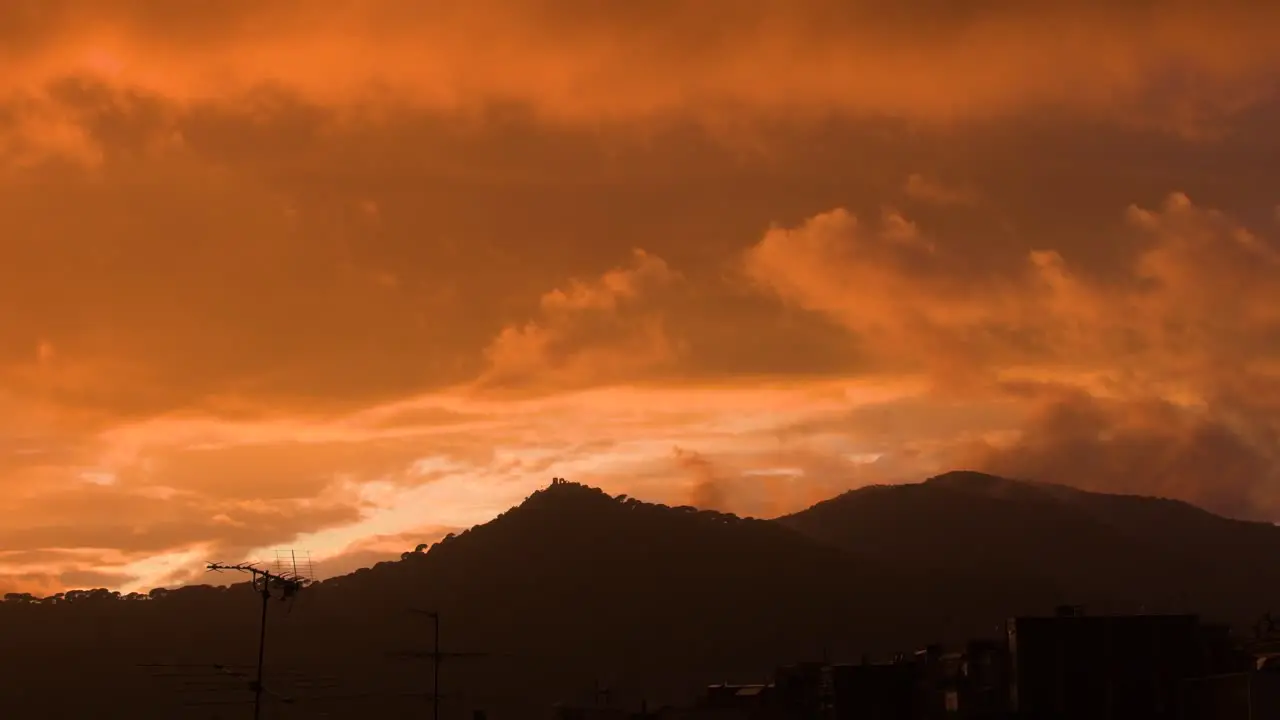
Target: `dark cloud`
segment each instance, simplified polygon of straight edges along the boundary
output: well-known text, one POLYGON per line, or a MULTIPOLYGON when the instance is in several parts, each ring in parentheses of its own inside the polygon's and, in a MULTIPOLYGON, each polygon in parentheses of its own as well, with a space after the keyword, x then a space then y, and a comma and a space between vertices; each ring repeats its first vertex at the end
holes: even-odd
MULTIPOLYGON (((1012 445, 977 447, 957 463, 1010 477, 1029 478, 1075 486, 1089 490, 1177 498, 1230 517, 1272 520, 1280 508, 1280 463, 1275 443, 1259 444, 1225 418, 1199 408, 1184 408, 1164 400, 1108 401, 1077 391, 1046 403, 1032 415, 1012 445)), ((1276 428, 1273 420, 1269 430, 1273 439, 1276 428)))

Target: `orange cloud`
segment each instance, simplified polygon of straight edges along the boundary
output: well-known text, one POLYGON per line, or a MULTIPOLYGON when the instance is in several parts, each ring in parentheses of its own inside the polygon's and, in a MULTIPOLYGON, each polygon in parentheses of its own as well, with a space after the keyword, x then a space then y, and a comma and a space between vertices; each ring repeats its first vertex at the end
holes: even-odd
MULTIPOLYGON (((13 395, 0 422, 0 510, 13 519, 0 534, 10 553, 0 564, 10 586, 50 588, 83 572, 110 573, 131 589, 190 579, 203 556, 254 557, 281 545, 298 545, 341 564, 391 551, 369 537, 401 538, 431 526, 455 527, 486 520, 553 475, 564 475, 649 499, 713 505, 748 514, 772 515, 868 481, 913 479, 956 462, 1012 473, 1178 495, 1234 514, 1262 514, 1273 506, 1268 481, 1252 481, 1275 434, 1276 386, 1274 244, 1220 212, 1204 209, 1175 193, 1159 210, 1130 209, 1124 226, 1134 248, 1123 266, 1103 276, 1047 250, 1010 258, 965 254, 952 234, 930 231, 893 210, 868 227, 844 210, 822 214, 793 229, 774 227, 746 251, 740 266, 757 286, 792 306, 825 315, 861 341, 870 365, 845 369, 845 380, 796 379, 787 384, 719 379, 717 389, 689 381, 665 322, 692 307, 669 302, 686 284, 681 273, 653 254, 636 251, 630 263, 542 294, 533 318, 492 335, 484 382, 349 410, 304 414, 288 409, 214 417, 191 409, 129 423, 75 423, 39 394, 13 395), (960 393, 922 384, 915 371, 951 377, 964 370, 981 377, 960 393), (1220 462, 1235 469, 1217 490, 1197 480, 1220 462), (644 388, 564 391, 656 377, 644 388), (539 390, 521 396, 489 392, 507 387, 539 390), (847 379, 867 366, 879 372, 856 382, 847 379), (1139 468, 1160 482, 1137 483, 1139 468)), ((92 363, 76 366, 74 345, 33 334, 14 380, 30 391, 47 372, 65 389, 93 378, 92 363)))
MULTIPOLYGON (((298 545, 342 567, 391 553, 412 534, 488 520, 554 474, 672 504, 698 500, 748 514, 773 514, 865 482, 916 479, 961 459, 1014 472, 1040 472, 1059 452, 1132 457, 1177 479, 1146 486, 1241 513, 1269 511, 1268 489, 1239 480, 1218 495, 1171 467, 1216 453, 1242 479, 1273 434, 1277 396, 1275 238, 1243 222, 1276 201, 1257 127, 1274 88, 1276 12, 1263 3, 1044 3, 976 9, 926 1, 889 6, 824 0, 696 5, 554 2, 362 3, 240 2, 176 11, 162 3, 62 1, 22 4, 0 38, 0 513, 16 519, 1 530, 0 584, 46 588, 113 578, 132 589, 201 578, 201 560, 269 557, 277 545, 298 545), (696 131, 698 123, 757 142, 758 154, 737 155, 696 131), (1222 131, 1217 145, 1145 130, 1222 131), (730 259, 762 294, 724 281, 730 259)), ((1123 472, 1100 461, 1098 475, 1124 488, 1123 472)))
POLYGON ((680 503, 679 469, 672 466, 671 447, 685 445, 724 464, 732 509, 758 514, 777 505, 792 509, 807 495, 774 495, 743 472, 784 462, 812 469, 856 439, 832 438, 826 448, 808 447, 797 437, 762 455, 758 448, 777 445, 780 428, 841 408, 917 392, 909 383, 891 391, 882 385, 845 382, 781 384, 751 388, 604 389, 521 398, 478 395, 468 390, 419 396, 330 418, 261 419, 159 418, 97 432, 53 456, 0 454, 11 461, 0 473, 0 512, 14 519, 0 530, 0 581, 21 591, 64 589, 58 578, 82 578, 89 571, 114 574, 125 591, 202 580, 203 560, 273 559, 274 548, 310 549, 322 573, 330 575, 370 559, 388 559, 431 539, 433 528, 455 528, 485 521, 514 504, 559 473, 647 499, 680 503))
POLYGON ((324 579, 349 574, 363 568, 371 567, 379 562, 399 560, 404 552, 415 552, 417 548, 425 545, 429 547, 449 534, 461 532, 466 528, 443 526, 427 526, 413 531, 362 538, 334 554, 312 559, 312 570, 316 579, 324 579))
POLYGON ((356 521, 361 513, 356 503, 328 503, 314 500, 269 502, 247 499, 219 502, 180 492, 153 495, 85 485, 38 493, 19 502, 9 498, 4 504, 5 513, 22 516, 4 527, 0 539, 7 548, 112 548, 127 552, 158 554, 207 542, 226 554, 240 554, 255 547, 283 542, 303 531, 356 521))
POLYGON ((849 212, 840 209, 814 216, 795 229, 773 228, 745 253, 742 268, 750 281, 789 304, 826 315, 858 334, 865 356, 883 367, 936 369, 957 359, 957 353, 1000 353, 1002 362, 1019 358, 1018 339, 1001 333, 1032 326, 1036 319, 1035 297, 1028 292, 1029 277, 1005 276, 974 265, 970 257, 936 245, 917 225, 895 211, 886 211, 877 227, 866 228, 849 212))
POLYGON ((724 487, 725 479, 717 476, 710 462, 700 454, 675 447, 674 452, 675 463, 692 477, 692 482, 688 496, 688 504, 701 509, 724 510, 728 499, 724 487))
POLYGON ((403 392, 404 384, 442 384, 468 376, 472 368, 456 365, 458 338, 472 333, 484 299, 470 299, 468 313, 447 312, 458 304, 442 289, 457 283, 445 270, 370 255, 369 239, 379 233, 356 204, 314 201, 299 206, 288 191, 247 174, 229 172, 188 153, 157 158, 112 159, 97 177, 32 170, 0 194, 0 383, 20 400, 78 409, 106 422, 195 407, 229 413, 262 412, 265 396, 289 396, 293 407, 315 403, 313 410, 364 404, 403 392), (385 274, 413 267, 412 283, 387 283, 385 274), (366 352, 370 343, 402 351, 366 352))
POLYGON ((1123 402, 1098 398, 1077 391, 1042 403, 1011 443, 979 443, 957 456, 956 466, 973 467, 1010 477, 1032 478, 1095 490, 1181 499, 1226 516, 1265 520, 1274 518, 1280 507, 1280 459, 1275 450, 1280 425, 1272 422, 1242 428, 1222 416, 1180 406, 1157 398, 1123 402), (1249 436, 1260 429, 1267 437, 1249 436))
POLYGON ((961 206, 974 205, 979 199, 979 195, 975 190, 965 187, 954 187, 935 180, 930 179, 918 173, 909 175, 902 188, 908 197, 921 202, 944 206, 956 205, 961 206))
MULTIPOLYGON (((184 104, 232 104, 253 113, 271 102, 262 89, 278 89, 375 121, 389 109, 408 106, 474 115, 493 105, 519 104, 554 122, 636 121, 676 117, 731 118, 745 113, 773 118, 820 117, 833 113, 944 121, 990 117, 1044 108, 1197 129, 1212 127, 1207 121, 1259 101, 1258 79, 1278 69, 1280 54, 1267 31, 1280 17, 1265 3, 1096 3, 1043 3, 961 10, 925 0, 893 6, 825 0, 772 0, 745 7, 720 3, 700 4, 697 8, 596 6, 570 0, 549 3, 473 1, 427 6, 406 0, 327 4, 325 13, 297 0, 220 3, 217 8, 173 14, 142 3, 70 1, 20 14, 7 30, 5 86, 47 112, 59 105, 50 88, 67 78, 89 77, 184 104), (483 53, 473 39, 485 38, 483 53)), ((39 135, 17 133, 19 142, 91 157, 75 131, 40 124, 39 135)))
POLYGON ((638 377, 672 363, 679 353, 676 342, 668 336, 662 315, 653 309, 662 299, 654 296, 665 291, 679 278, 662 259, 635 249, 631 267, 610 270, 594 281, 573 280, 566 290, 555 289, 541 296, 539 318, 524 324, 505 327, 485 351, 491 367, 480 379, 480 387, 527 386, 562 386, 566 383, 594 384, 638 377))
POLYGON ((800 507, 805 507, 838 492, 861 484, 858 454, 838 451, 825 457, 820 453, 807 453, 800 447, 779 448, 776 452, 752 452, 739 448, 724 452, 714 459, 700 452, 676 446, 673 452, 674 463, 688 484, 684 502, 693 507, 755 517, 776 517, 800 507))
POLYGON ((1280 262, 1277 249, 1217 211, 1199 209, 1183 194, 1172 194, 1159 212, 1130 207, 1126 219, 1141 235, 1141 246, 1120 280, 1106 280, 1074 272, 1057 251, 1033 251, 1022 264, 979 266, 955 247, 938 246, 924 236, 917 226, 896 213, 887 213, 878 228, 865 230, 852 215, 841 209, 817 216, 795 229, 774 228, 746 253, 743 268, 751 281, 789 303, 830 316, 863 338, 868 354, 887 362, 951 368, 960 359, 979 367, 995 368, 1018 364, 1071 366, 1076 373, 1103 369, 1137 374, 1168 382, 1198 382, 1216 367, 1255 365, 1260 353, 1273 358, 1278 350, 1269 331, 1280 325, 1280 288, 1272 280, 1280 262))
POLYGON ((70 588, 122 587, 136 580, 132 575, 120 572, 104 572, 87 568, 95 565, 106 566, 127 560, 128 556, 113 551, 94 551, 88 552, 36 550, 0 551, 0 595, 11 592, 26 592, 42 597, 70 588))
POLYGON ((89 128, 72 109, 50 100, 25 98, 0 111, 0 167, 26 169, 52 159, 70 160, 88 168, 98 167, 103 161, 103 150, 89 128))
POLYGON ((957 443, 980 448, 949 457, 944 449, 934 455, 945 462, 1100 489, 1128 490, 1177 497, 1235 516, 1269 516, 1277 506, 1274 445, 1280 431, 1271 412, 1280 369, 1280 247, 1220 212, 1198 207, 1176 192, 1157 211, 1131 206, 1125 217, 1136 248, 1121 273, 1076 272, 1057 251, 1033 251, 1023 263, 992 263, 977 267, 946 244, 927 241, 914 225, 891 213, 871 231, 842 209, 816 216, 795 229, 774 228, 746 253, 742 267, 757 286, 791 304, 829 316, 853 332, 882 367, 919 367, 939 377, 938 387, 953 391, 957 372, 984 379, 970 385, 969 400, 993 392, 1025 392, 1035 411, 1014 432, 957 443))

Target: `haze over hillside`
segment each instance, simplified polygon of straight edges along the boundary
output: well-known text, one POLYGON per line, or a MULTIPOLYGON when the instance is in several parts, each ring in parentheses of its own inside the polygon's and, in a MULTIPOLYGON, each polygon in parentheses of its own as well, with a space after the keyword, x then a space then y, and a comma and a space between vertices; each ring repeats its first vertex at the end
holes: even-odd
POLYGON ((1280 529, 1273 524, 1224 518, 1177 500, 1086 492, 1061 485, 1011 480, 974 472, 952 472, 915 484, 870 487, 851 491, 776 521, 816 540, 890 562, 923 569, 947 569, 963 575, 993 574, 1007 581, 1038 585, 1061 598, 1116 610, 1191 611, 1207 613, 1240 622, 1250 621, 1280 590, 1280 571, 1272 560, 1280 550, 1280 529))

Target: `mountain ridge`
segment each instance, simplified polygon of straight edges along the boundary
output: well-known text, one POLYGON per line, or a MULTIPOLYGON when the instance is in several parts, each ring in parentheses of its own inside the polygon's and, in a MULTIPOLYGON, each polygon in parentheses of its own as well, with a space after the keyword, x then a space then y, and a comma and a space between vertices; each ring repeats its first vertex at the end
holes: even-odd
POLYGON ((930 556, 953 567, 999 566, 1003 575, 1044 579, 1063 593, 1091 597, 1096 604, 1128 609, 1160 607, 1204 611, 1240 620, 1249 602, 1228 603, 1221 595, 1245 596, 1271 586, 1280 592, 1280 573, 1266 571, 1265 558, 1280 550, 1280 529, 1271 524, 1223 517, 1179 500, 1092 492, 1055 484, 1010 479, 968 471, 956 471, 915 483, 853 490, 776 520, 827 544, 876 553, 891 543, 900 560, 928 565, 930 556), (1202 591, 1207 582, 1215 591, 1202 591))
MULTIPOLYGON (((445 649, 491 653, 446 667, 456 697, 522 718, 556 700, 584 698, 595 681, 613 685, 619 698, 677 701, 713 679, 766 679, 775 664, 823 656, 846 659, 913 649, 925 644, 1001 635, 1007 616, 1045 612, 1056 604, 1081 604, 1105 611, 1202 611, 1211 618, 1249 624, 1262 612, 1265 598, 1280 591, 1280 577, 1264 562, 1280 545, 1280 529, 1263 524, 1238 523, 1173 503, 1116 497, 973 474, 955 474, 911 484, 859 489, 773 521, 645 502, 559 479, 492 519, 402 558, 317 583, 289 602, 269 606, 268 665, 337 676, 367 697, 345 709, 331 703, 333 718, 409 712, 405 692, 421 687, 423 667, 391 658, 390 653, 420 650, 430 641, 429 626, 407 611, 415 606, 440 613, 445 649)), ((173 717, 184 691, 172 688, 161 693, 171 705, 150 715, 136 711, 137 698, 155 683, 135 670, 139 663, 253 663, 259 607, 248 586, 186 586, 142 600, 93 591, 56 604, 17 602, 0 603, 0 632, 10 652, 0 657, 0 696, 37 696, 67 717, 126 709, 132 717, 173 717), (57 692, 68 672, 84 678, 81 694, 57 692)))

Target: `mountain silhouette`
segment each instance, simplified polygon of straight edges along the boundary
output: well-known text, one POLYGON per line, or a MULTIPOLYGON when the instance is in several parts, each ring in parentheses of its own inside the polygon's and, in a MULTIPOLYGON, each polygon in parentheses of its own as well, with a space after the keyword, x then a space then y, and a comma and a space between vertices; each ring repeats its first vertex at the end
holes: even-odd
POLYGON ((1280 571, 1273 560, 1280 551, 1280 529, 1273 524, 1226 519, 1177 500, 1087 492, 1060 485, 1007 479, 970 471, 955 471, 914 484, 869 487, 852 491, 776 521, 816 540, 868 556, 923 569, 944 567, 969 577, 989 576, 1060 598, 1061 602, 1086 604, 1098 611, 1191 611, 1242 624, 1256 619, 1271 598, 1280 596, 1280 571))
MULTIPOLYGON (((1280 587, 1267 565, 1255 565, 1277 544, 1280 531, 1269 525, 1229 521, 1171 501, 1103 495, 958 472, 913 485, 861 489, 775 521, 744 519, 718 512, 650 504, 559 480, 496 519, 391 562, 314 584, 292 600, 269 605, 265 685, 274 693, 267 717, 422 717, 427 710, 431 663, 398 656, 431 649, 431 624, 410 607, 439 612, 442 651, 484 654, 450 658, 442 664, 442 718, 464 718, 483 708, 493 717, 542 717, 553 702, 588 703, 606 688, 611 702, 634 708, 684 699, 708 682, 767 680, 776 664, 830 655, 837 660, 915 649, 926 643, 998 635, 1004 616, 1074 602, 1210 608, 1234 619, 1253 619, 1265 608, 1268 588, 1280 587)), ((122 598, 104 590, 66 594, 58 602, 15 600, 0 604, 0 635, 7 651, 0 662, 0 707, 29 707, 48 717, 248 717, 248 683, 210 665, 251 667, 256 658, 260 604, 250 585, 197 586, 122 598), (184 669, 138 667, 144 663, 192 666, 184 669)))
MULTIPOLYGON (((290 668, 309 676, 336 676, 342 692, 377 692, 377 697, 324 703, 331 717, 421 711, 426 699, 394 694, 427 689, 430 664, 387 657, 390 651, 428 648, 430 624, 407 611, 411 606, 439 611, 444 650, 489 652, 488 657, 450 659, 443 667, 446 717, 466 717, 467 708, 508 708, 508 717, 533 717, 557 700, 588 701, 596 683, 612 688, 615 701, 637 705, 685 698, 709 680, 745 677, 766 680, 780 658, 818 658, 822 653, 889 652, 905 641, 921 642, 945 631, 945 613, 926 614, 932 602, 926 577, 811 540, 777 523, 713 512, 648 504, 572 483, 555 483, 493 520, 405 558, 312 585, 290 603, 273 603, 269 611, 267 685, 272 684, 272 667, 290 668)), ((55 604, 6 603, 0 613, 0 631, 9 649, 0 692, 59 706, 65 715, 104 713, 113 706, 142 718, 147 704, 169 703, 153 715, 172 717, 179 702, 193 694, 173 681, 147 677, 139 662, 252 664, 256 653, 258 606, 249 586, 188 587, 144 600, 113 599, 106 591, 55 604), (83 695, 57 692, 67 675, 85 678, 83 695)))

